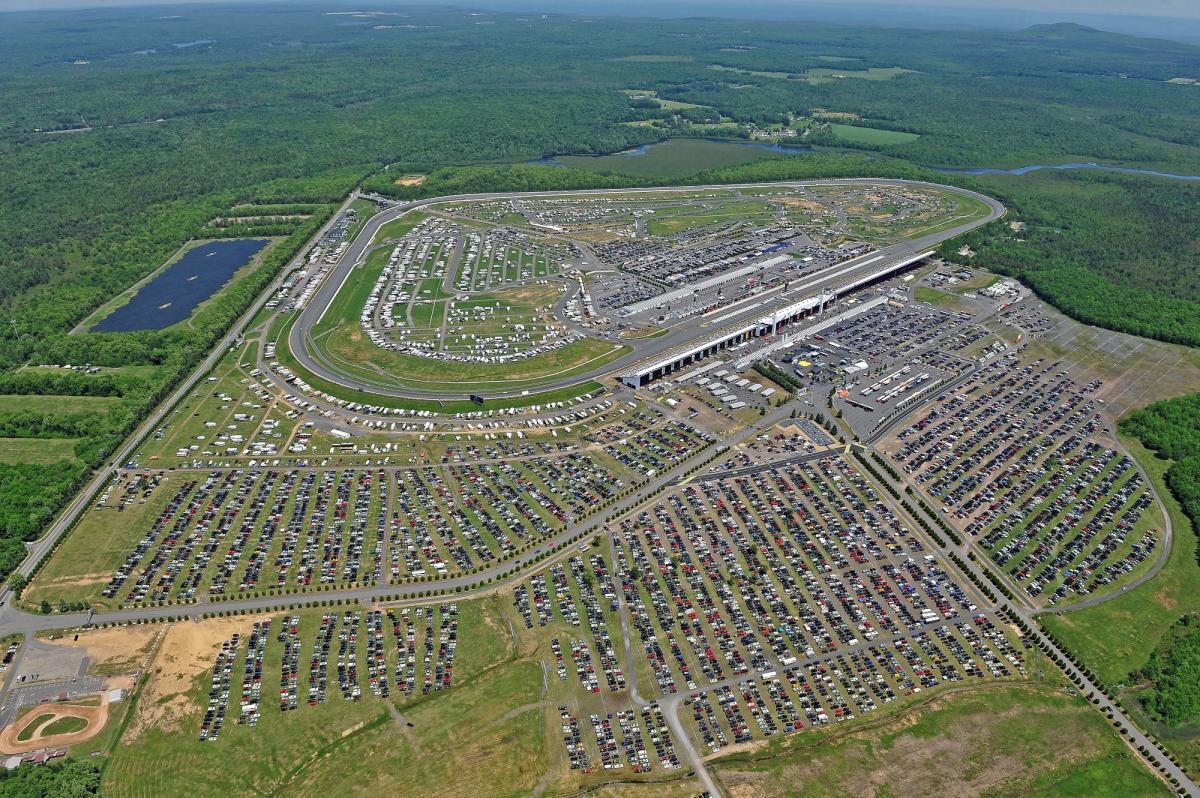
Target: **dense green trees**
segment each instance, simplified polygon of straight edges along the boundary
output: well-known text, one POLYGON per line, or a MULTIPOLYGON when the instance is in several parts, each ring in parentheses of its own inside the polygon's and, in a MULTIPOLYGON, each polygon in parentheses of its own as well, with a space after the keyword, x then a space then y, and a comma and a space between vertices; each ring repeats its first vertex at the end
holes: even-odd
POLYGON ((1125 433, 1137 437, 1143 444, 1163 457, 1175 461, 1165 474, 1168 486, 1191 520, 1196 529, 1200 529, 1200 393, 1155 403, 1132 414, 1121 422, 1121 430, 1125 433))
POLYGON ((0 798, 85 798, 99 794, 100 778, 100 765, 94 762, 80 761, 68 761, 40 766, 23 766, 11 772, 0 770, 0 798))
POLYGON ((1178 725, 1200 717, 1200 618, 1184 615, 1163 639, 1152 653, 1148 662, 1134 678, 1149 681, 1152 687, 1142 698, 1142 703, 1151 716, 1170 725, 1178 725))
POLYGON ((1200 222, 1194 210, 1200 205, 1200 184, 1141 176, 1075 171, 1044 171, 1020 176, 989 176, 977 178, 979 188, 1002 199, 1011 210, 1010 216, 942 246, 942 255, 955 260, 957 249, 965 243, 978 253, 970 262, 1004 274, 1020 277, 1045 299, 1083 322, 1186 345, 1200 345, 1200 222), (1016 231, 1010 226, 1015 222, 1025 225, 1016 231))

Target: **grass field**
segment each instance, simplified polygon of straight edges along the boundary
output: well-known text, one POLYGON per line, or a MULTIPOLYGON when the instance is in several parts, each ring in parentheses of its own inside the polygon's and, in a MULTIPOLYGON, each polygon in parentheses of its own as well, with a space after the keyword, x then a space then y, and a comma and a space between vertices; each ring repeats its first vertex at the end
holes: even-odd
POLYGON ((76 439, 50 438, 0 438, 0 462, 15 463, 48 464, 75 459, 75 448, 76 439))
POLYGON ((35 607, 44 599, 55 605, 59 600, 95 602, 99 606, 107 606, 117 603, 103 600, 100 594, 113 573, 145 533, 153 520, 162 510, 177 487, 185 481, 182 476, 169 476, 145 504, 134 503, 123 510, 90 508, 67 535, 22 594, 22 601, 26 606, 35 607))
POLYGON ((945 214, 936 221, 931 220, 928 224, 918 224, 903 228, 899 232, 901 237, 905 239, 915 239, 952 229, 956 227, 971 221, 985 218, 990 212, 990 208, 983 202, 973 197, 956 193, 948 194, 955 201, 954 211, 945 214))
POLYGON ((16 738, 18 742, 25 742, 31 740, 34 734, 42 724, 54 717, 54 713, 42 712, 32 719, 21 731, 16 738))
POLYGON ((1009 796, 1071 798, 1147 798, 1171 794, 1132 754, 1098 714, 1081 699, 1041 685, 1003 686, 942 694, 921 706, 843 732, 839 730, 786 737, 758 750, 717 759, 712 765, 728 794, 744 798, 872 796, 1009 796))
MULTIPOLYGON (((263 689, 262 716, 256 727, 236 725, 236 705, 217 742, 202 743, 196 738, 212 668, 213 642, 227 636, 228 629, 190 646, 171 642, 198 634, 189 624, 173 628, 152 666, 148 690, 137 707, 129 729, 106 767, 102 793, 106 796, 182 796, 188 798, 254 795, 341 796, 352 783, 358 794, 424 795, 514 795, 527 793, 542 772, 545 757, 540 708, 541 672, 536 663, 515 659, 507 627, 500 622, 500 596, 461 602, 454 687, 450 691, 381 700, 367 694, 360 703, 344 702, 333 683, 329 701, 317 707, 302 706, 285 716, 271 690, 263 689), (173 679, 180 657, 199 657, 208 667, 188 670, 184 679, 173 679)), ((316 634, 320 609, 299 612, 302 644, 306 658, 316 634)), ((266 684, 278 683, 281 646, 268 645, 263 671, 266 684)), ((301 684, 306 684, 306 660, 301 661, 301 684)), ((389 665, 394 662, 394 651, 388 651, 389 665)), ((240 684, 240 657, 235 682, 240 684)))
POLYGON ((814 85, 845 79, 860 79, 874 81, 890 80, 900 75, 912 73, 915 71, 899 67, 873 67, 863 70, 847 70, 827 68, 818 68, 808 69, 800 73, 752 70, 713 64, 708 67, 714 70, 746 75, 779 79, 802 80, 814 85))
POLYGON ((444 392, 507 391, 535 388, 549 380, 574 376, 614 361, 628 352, 630 348, 591 338, 577 340, 563 347, 507 363, 451 362, 436 358, 409 355, 379 348, 370 341, 358 326, 340 326, 323 338, 315 338, 317 354, 340 371, 386 385, 444 392))
POLYGON ((88 721, 83 718, 63 716, 56 720, 45 727, 41 733, 43 737, 62 734, 68 734, 80 731, 88 727, 88 721))
POLYGON ((920 137, 918 134, 865 127, 836 123, 832 123, 830 127, 832 131, 840 140, 854 144, 876 145, 883 146, 910 142, 920 137))
POLYGON ((874 81, 889 80, 904 74, 911 74, 915 71, 899 67, 889 67, 885 68, 871 67, 865 70, 843 70, 828 68, 809 69, 804 74, 804 79, 813 84, 823 83, 843 79, 860 79, 874 81))
POLYGON ((382 224, 372 240, 372 245, 376 245, 388 240, 399 239, 410 231, 425 218, 427 214, 417 211, 406 214, 394 220, 382 224))
POLYGON ((700 139, 678 138, 647 147, 644 155, 562 156, 556 159, 570 167, 597 172, 659 178, 670 178, 691 175, 707 170, 740 165, 775 156, 765 151, 740 144, 700 139))
MULTIPOLYGON (((279 360, 294 372, 301 375, 315 389, 352 401, 367 402, 384 407, 452 413, 480 411, 481 407, 468 399, 452 400, 417 399, 356 392, 317 376, 301 366, 282 344, 278 350, 279 360)), ((603 386, 594 379, 563 388, 539 392, 535 391, 519 396, 504 398, 488 399, 482 409, 495 409, 521 407, 566 401, 600 390, 603 386)), ((283 332, 286 336, 286 326, 283 332)))
POLYGON ((964 309, 968 307, 967 301, 954 294, 926 286, 919 286, 914 289, 914 298, 919 302, 924 302, 939 307, 943 307, 951 309, 964 309))
POLYGON ((97 396, 28 395, 0 395, 0 412, 33 412, 49 414, 83 412, 106 412, 121 401, 119 397, 97 396))

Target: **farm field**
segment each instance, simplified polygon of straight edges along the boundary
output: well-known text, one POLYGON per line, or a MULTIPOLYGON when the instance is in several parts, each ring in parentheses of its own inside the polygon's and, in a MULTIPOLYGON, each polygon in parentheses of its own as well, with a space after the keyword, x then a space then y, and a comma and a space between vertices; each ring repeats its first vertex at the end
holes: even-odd
POLYGON ((76 459, 75 448, 76 440, 68 438, 0 438, 0 462, 11 463, 51 464, 62 461, 72 461, 76 459))
POLYGON ((919 138, 919 134, 835 123, 831 123, 830 129, 841 140, 852 143, 885 146, 913 141, 919 138))
POLYGON ((646 147, 644 154, 617 154, 601 156, 585 156, 571 155, 559 156, 555 159, 570 167, 605 173, 665 179, 676 178, 708 170, 739 165, 759 160, 770 154, 760 150, 735 143, 697 139, 678 138, 646 147))

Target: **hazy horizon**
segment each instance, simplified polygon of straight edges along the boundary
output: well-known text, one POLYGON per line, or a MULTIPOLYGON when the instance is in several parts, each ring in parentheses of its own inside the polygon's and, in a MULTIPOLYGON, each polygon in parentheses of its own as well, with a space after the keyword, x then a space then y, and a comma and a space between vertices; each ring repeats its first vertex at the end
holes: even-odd
MULTIPOLYGON (((987 14, 1000 14, 1025 11, 1051 15, 1124 16, 1135 18, 1171 18, 1200 20, 1200 5, 1191 0, 1029 0, 891 0, 860 2, 851 1, 837 4, 843 8, 871 7, 904 10, 938 9, 987 14)), ((388 0, 360 3, 331 0, 330 5, 360 5, 364 8, 403 5, 486 7, 549 11, 566 8, 587 9, 589 13, 598 13, 609 7, 626 12, 631 8, 646 9, 641 15, 649 16, 668 11, 673 16, 691 14, 737 18, 749 13, 770 11, 791 16, 802 16, 806 9, 828 7, 828 3, 798 3, 793 0, 753 0, 733 6, 729 3, 710 0, 654 0, 648 3, 625 0, 477 0, 473 2, 446 2, 410 0, 388 0), (726 13, 713 14, 716 9, 726 13)), ((0 0, 0 11, 66 10, 84 8, 189 5, 194 6, 281 2, 285 0, 97 0, 0 0)))

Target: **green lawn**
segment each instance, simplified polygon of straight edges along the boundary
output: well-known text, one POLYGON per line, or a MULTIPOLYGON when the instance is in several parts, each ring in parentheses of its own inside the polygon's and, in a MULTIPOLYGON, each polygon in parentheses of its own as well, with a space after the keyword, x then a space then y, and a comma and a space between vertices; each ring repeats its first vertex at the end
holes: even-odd
POLYGON ((120 397, 98 396, 28 395, 0 395, 0 412, 34 412, 51 414, 83 412, 106 412, 121 401, 120 397))
MULTIPOLYGON (((115 748, 104 774, 103 794, 110 797, 149 796, 192 798, 259 795, 322 796, 345 794, 349 783, 364 794, 415 796, 454 794, 483 796, 528 791, 539 778, 547 757, 540 706, 541 669, 536 663, 515 657, 507 625, 500 622, 502 596, 459 602, 460 621, 453 687, 449 691, 383 700, 372 695, 366 685, 365 646, 360 635, 358 670, 364 693, 361 703, 345 702, 337 688, 335 664, 331 655, 329 701, 314 708, 306 705, 308 658, 318 626, 321 610, 301 610, 300 707, 294 712, 280 713, 277 697, 282 646, 274 637, 281 619, 276 615, 267 645, 263 671, 262 716, 256 727, 238 726, 236 695, 218 741, 202 743, 197 737, 212 667, 196 677, 179 702, 171 701, 171 720, 142 731, 115 748), (399 717, 388 710, 388 700, 400 711, 399 717)), ((232 674, 235 691, 241 685, 241 656, 232 674)), ((389 632, 387 655, 390 675, 395 658, 389 632)))
POLYGON ((427 216, 423 212, 414 211, 381 225, 372 241, 372 246, 377 245, 385 241, 400 238, 409 232, 427 216))
MULTIPOLYGON (((385 407, 451 413, 541 405, 553 402, 563 402, 603 389, 602 383, 591 380, 563 388, 539 392, 532 391, 524 395, 506 398, 488 399, 482 407, 467 399, 457 400, 434 400, 387 396, 351 390, 313 374, 299 364, 282 343, 277 351, 280 361, 316 389, 351 401, 364 402, 385 407)), ((287 326, 281 332, 286 337, 287 326)))
POLYGON ((655 216, 646 222, 646 231, 653 235, 671 235, 688 230, 713 224, 741 221, 747 224, 758 225, 769 223, 774 217, 774 209, 763 202, 730 201, 712 209, 665 209, 655 212, 655 216))
POLYGON ((88 727, 88 722, 82 718, 65 716, 59 718, 47 726, 42 732, 42 736, 76 733, 83 730, 88 727))
POLYGON ((914 289, 914 298, 919 302, 924 302, 935 306, 955 308, 963 305, 965 301, 953 294, 926 286, 919 286, 914 289))
POLYGON ((919 138, 918 134, 836 123, 832 123, 830 127, 832 131, 840 140, 853 144, 860 144, 884 146, 909 142, 919 138))
POLYGON ((25 742, 32 739, 33 735, 42 724, 54 717, 54 713, 47 713, 43 712, 35 717, 27 724, 17 736, 17 742, 25 742))
POLYGON ((666 179, 691 175, 707 170, 740 165, 777 156, 762 150, 736 143, 696 139, 678 138, 647 147, 644 155, 562 156, 556 159, 569 167, 597 172, 666 179))
POLYGON ((65 460, 74 460, 76 439, 50 438, 0 438, 0 462, 16 463, 50 464, 65 460))

